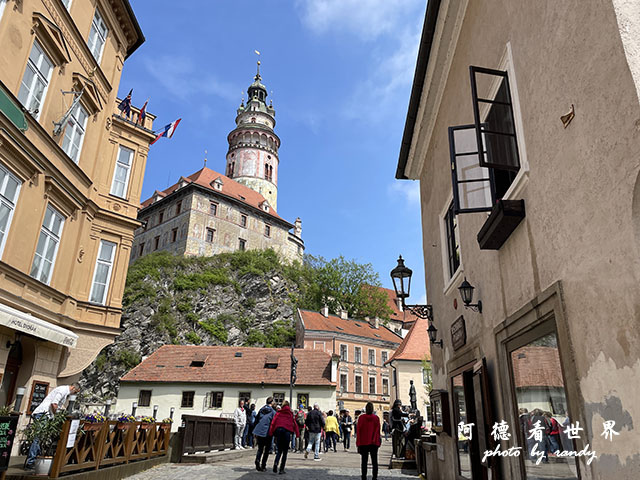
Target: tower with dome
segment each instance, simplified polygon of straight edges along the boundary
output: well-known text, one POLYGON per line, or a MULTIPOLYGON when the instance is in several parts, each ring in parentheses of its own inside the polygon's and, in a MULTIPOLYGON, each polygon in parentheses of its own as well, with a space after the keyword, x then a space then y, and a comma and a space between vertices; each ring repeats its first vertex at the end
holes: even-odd
POLYGON ((209 255, 238 250, 272 248, 287 260, 303 260, 304 243, 301 237, 301 221, 298 217, 292 224, 278 215, 277 205, 280 138, 275 133, 275 110, 271 103, 267 104, 267 89, 262 82, 259 61, 257 72, 247 91, 247 102, 242 101, 235 119, 236 127, 227 135, 228 145, 224 175, 206 166, 192 174, 180 177, 176 183, 164 190, 156 190, 153 195, 142 203, 138 218, 143 225, 136 230, 131 257, 134 260, 154 251, 167 251, 180 255, 209 255))

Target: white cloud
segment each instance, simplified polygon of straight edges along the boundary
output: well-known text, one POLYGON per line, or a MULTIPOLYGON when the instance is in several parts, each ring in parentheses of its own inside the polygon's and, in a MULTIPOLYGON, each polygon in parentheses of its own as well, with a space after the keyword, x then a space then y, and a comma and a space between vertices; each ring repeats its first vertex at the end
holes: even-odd
POLYGON ((415 13, 416 9, 424 5, 423 0, 300 0, 296 3, 302 11, 302 19, 304 24, 317 34, 327 33, 332 30, 345 31, 355 35, 364 40, 370 40, 384 34, 397 31, 403 24, 408 14, 415 13))
POLYGON ((419 208, 420 204, 420 184, 418 181, 396 180, 389 185, 388 192, 389 196, 396 196, 401 195, 404 199, 408 207, 419 208))
POLYGON ((181 100, 185 100, 190 97, 198 95, 208 95, 217 96, 227 100, 240 100, 241 88, 220 80, 211 74, 202 76, 202 68, 197 66, 192 59, 173 55, 165 55, 157 57, 144 58, 144 66, 149 73, 165 90, 181 100))

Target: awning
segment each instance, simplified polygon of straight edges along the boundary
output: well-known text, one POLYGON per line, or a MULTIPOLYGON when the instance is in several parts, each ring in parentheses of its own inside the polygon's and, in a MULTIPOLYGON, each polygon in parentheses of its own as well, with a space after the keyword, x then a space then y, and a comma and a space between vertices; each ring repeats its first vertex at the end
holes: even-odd
POLYGON ((69 330, 35 317, 31 315, 0 303, 0 324, 12 329, 19 331, 71 348, 75 348, 78 340, 78 335, 69 330))
POLYGON ((0 88, 0 111, 18 128, 23 131, 27 131, 28 127, 26 118, 23 112, 10 98, 3 88, 0 88))

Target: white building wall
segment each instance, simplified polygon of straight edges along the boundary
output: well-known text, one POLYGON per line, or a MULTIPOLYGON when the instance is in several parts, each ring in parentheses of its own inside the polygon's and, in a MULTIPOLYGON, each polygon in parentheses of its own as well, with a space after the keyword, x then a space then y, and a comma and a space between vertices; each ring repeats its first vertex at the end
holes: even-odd
MULTIPOLYGON (((285 400, 289 400, 289 386, 277 385, 235 385, 176 383, 121 383, 116 404, 112 412, 117 413, 131 413, 133 402, 138 402, 140 390, 152 390, 151 399, 149 407, 137 407, 136 416, 152 416, 154 405, 158 405, 157 419, 169 417, 171 407, 175 407, 174 420, 171 432, 176 432, 180 424, 181 415, 195 415, 216 417, 231 416, 238 404, 240 392, 251 392, 251 402, 255 404, 258 411, 265 403, 267 398, 277 392, 285 394, 285 400), (224 391, 222 408, 210 409, 205 404, 207 393, 224 391), (193 408, 181 408, 182 391, 195 391, 193 408)), ((308 394, 310 404, 318 403, 321 411, 336 410, 336 389, 334 384, 326 386, 296 386, 293 390, 293 400, 295 404, 298 394, 308 394)))

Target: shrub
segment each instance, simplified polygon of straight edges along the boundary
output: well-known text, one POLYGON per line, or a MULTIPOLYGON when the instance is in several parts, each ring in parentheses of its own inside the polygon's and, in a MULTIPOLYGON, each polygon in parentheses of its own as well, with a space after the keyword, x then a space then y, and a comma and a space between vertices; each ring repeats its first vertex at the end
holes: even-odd
POLYGON ((116 362, 121 365, 127 370, 131 369, 138 365, 141 361, 141 355, 131 350, 123 349, 118 352, 115 357, 116 362))
POLYGON ((196 313, 192 312, 188 312, 185 317, 187 321, 188 321, 195 324, 196 323, 199 321, 199 317, 196 313))
POLYGON ((182 273, 178 274, 174 280, 173 285, 174 290, 178 291, 206 289, 211 285, 226 285, 230 283, 230 280, 227 272, 223 269, 213 269, 204 272, 185 274, 182 273))
POLYGON ((228 333, 226 328, 223 322, 218 319, 207 319, 199 322, 199 325, 209 334, 223 343, 226 343, 228 339, 228 333))
POLYGON ((176 308, 178 311, 183 313, 190 312, 193 310, 193 306, 189 300, 182 302, 178 304, 176 308))
POLYGON ((192 331, 189 331, 185 336, 186 340, 191 343, 198 345, 202 343, 202 339, 201 338, 196 332, 192 331))

